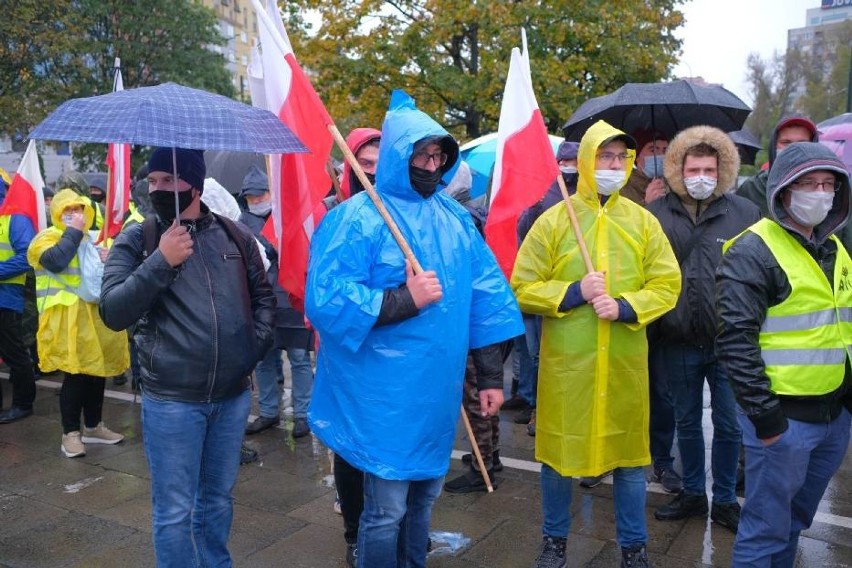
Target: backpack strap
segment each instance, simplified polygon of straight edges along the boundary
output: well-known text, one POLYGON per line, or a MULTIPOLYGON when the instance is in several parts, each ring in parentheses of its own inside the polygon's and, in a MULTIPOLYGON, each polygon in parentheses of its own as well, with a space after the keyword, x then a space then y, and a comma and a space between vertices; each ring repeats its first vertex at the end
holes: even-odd
POLYGON ((144 245, 143 250, 143 258, 147 258, 154 252, 158 245, 159 237, 158 224, 155 216, 147 216, 142 223, 144 245))

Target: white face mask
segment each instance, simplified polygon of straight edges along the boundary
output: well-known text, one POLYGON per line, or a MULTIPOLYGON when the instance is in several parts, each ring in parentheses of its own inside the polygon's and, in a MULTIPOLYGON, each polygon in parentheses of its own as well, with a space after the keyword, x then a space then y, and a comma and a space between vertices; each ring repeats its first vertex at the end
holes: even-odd
POLYGON ((620 189, 626 182, 627 177, 625 170, 595 170, 595 180, 598 193, 608 196, 620 189))
POLYGON ((684 178, 684 184, 689 195, 698 201, 706 199, 711 196, 717 185, 717 179, 715 178, 704 176, 696 176, 684 178))
POLYGON ((257 216, 264 216, 270 212, 272 207, 271 201, 258 202, 260 203, 248 204, 249 212, 257 216))
POLYGON ((827 216, 832 207, 834 199, 835 193, 819 191, 815 192, 797 191, 792 191, 789 212, 796 222, 808 227, 814 227, 823 221, 827 216))
POLYGON ((576 174, 578 170, 577 169, 576 167, 572 166, 559 166, 560 171, 564 174, 576 174))

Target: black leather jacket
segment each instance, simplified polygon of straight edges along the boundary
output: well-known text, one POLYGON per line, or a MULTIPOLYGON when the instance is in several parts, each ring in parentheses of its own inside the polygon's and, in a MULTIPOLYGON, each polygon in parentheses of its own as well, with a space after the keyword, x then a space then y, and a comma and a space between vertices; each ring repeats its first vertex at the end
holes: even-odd
POLYGON ((156 398, 189 402, 206 402, 226 400, 239 394, 250 385, 249 374, 272 345, 275 308, 275 298, 266 276, 258 250, 251 236, 244 228, 239 228, 248 258, 244 263, 238 247, 218 220, 204 208, 205 214, 193 222, 182 222, 191 229, 194 253, 178 268, 170 267, 158 249, 146 258, 142 224, 132 226, 118 236, 106 262, 103 279, 100 314, 107 326, 115 330, 125 329, 138 321, 134 338, 139 353, 144 393, 156 398))

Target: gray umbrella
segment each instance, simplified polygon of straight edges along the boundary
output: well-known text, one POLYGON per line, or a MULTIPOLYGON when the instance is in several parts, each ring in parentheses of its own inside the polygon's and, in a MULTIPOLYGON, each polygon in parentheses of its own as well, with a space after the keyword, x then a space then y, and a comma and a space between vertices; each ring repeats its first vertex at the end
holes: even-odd
POLYGON ((262 170, 266 172, 265 155, 242 152, 235 152, 216 150, 207 150, 204 155, 207 170, 206 175, 215 179, 233 195, 239 194, 245 176, 254 164, 262 170))
POLYGON ((628 133, 641 129, 651 128, 667 134, 670 139, 678 132, 690 126, 707 125, 729 132, 741 129, 752 109, 731 92, 718 85, 700 85, 683 80, 664 83, 629 83, 610 94, 588 100, 579 107, 563 127, 566 140, 579 141, 590 126, 599 120, 603 120, 611 125, 628 133))
POLYGON ((729 136, 737 147, 742 164, 746 164, 753 165, 755 161, 757 153, 762 149, 762 146, 755 136, 748 130, 744 129, 733 132, 729 132, 729 136))

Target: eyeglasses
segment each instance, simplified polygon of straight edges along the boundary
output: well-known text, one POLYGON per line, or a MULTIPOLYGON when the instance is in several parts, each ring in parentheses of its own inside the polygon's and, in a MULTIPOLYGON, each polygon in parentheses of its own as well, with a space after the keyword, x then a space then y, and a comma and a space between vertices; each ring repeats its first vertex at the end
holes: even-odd
POLYGON ((446 162, 448 157, 447 154, 442 152, 431 154, 424 152, 417 152, 412 155, 411 161, 412 165, 421 168, 426 167, 431 160, 434 163, 435 167, 442 167, 446 162))
POLYGON ((805 179, 803 180, 797 180, 791 183, 794 188, 805 191, 812 192, 819 190, 826 192, 837 192, 842 186, 841 180, 824 181, 820 182, 810 179, 805 179))
POLYGON ((623 162, 634 155, 631 153, 622 153, 618 154, 611 152, 602 152, 597 155, 597 159, 610 164, 615 161, 623 162))

